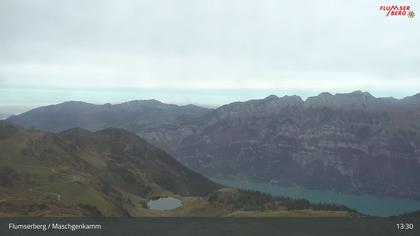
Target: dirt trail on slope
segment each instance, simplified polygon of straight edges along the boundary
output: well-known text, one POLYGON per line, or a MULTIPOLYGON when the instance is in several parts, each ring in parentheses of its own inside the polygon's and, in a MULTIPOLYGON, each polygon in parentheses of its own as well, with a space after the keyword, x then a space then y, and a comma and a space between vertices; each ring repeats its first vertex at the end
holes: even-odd
MULTIPOLYGON (((59 201, 61 200, 61 194, 57 192, 51 192, 45 191, 35 190, 32 188, 31 187, 28 191, 37 193, 41 193, 49 195, 52 195, 56 197, 58 202, 59 201)), ((65 184, 75 182, 79 179, 76 176, 72 175, 64 174, 71 177, 71 179, 62 182, 49 184, 42 186, 35 187, 37 188, 41 188, 52 185, 59 184, 65 184)), ((52 168, 48 170, 50 170, 55 173, 61 175, 63 175, 63 173, 61 173, 57 172, 57 170, 53 168, 52 168)))
POLYGON ((34 188, 29 188, 28 190, 29 192, 46 194, 49 195, 56 197, 57 201, 60 201, 61 199, 61 194, 57 192, 51 192, 47 191, 37 190, 35 189, 43 188, 47 186, 49 186, 57 184, 65 184, 75 182, 78 180, 77 176, 62 173, 58 172, 55 168, 52 168, 37 166, 28 165, 15 163, 8 163, 5 165, 16 165, 23 166, 31 168, 40 169, 45 169, 59 175, 63 176, 68 176, 72 179, 61 182, 48 184, 42 186, 38 186, 34 188))

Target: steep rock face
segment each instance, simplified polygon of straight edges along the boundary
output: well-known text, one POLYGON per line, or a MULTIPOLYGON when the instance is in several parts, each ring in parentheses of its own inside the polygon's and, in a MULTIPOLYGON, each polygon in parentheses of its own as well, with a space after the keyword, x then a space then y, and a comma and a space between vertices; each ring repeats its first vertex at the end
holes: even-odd
POLYGON ((299 97, 287 97, 279 98, 272 96, 265 99, 225 105, 202 117, 193 124, 171 129, 157 129, 143 133, 144 137, 175 155, 182 163, 202 173, 212 176, 231 178, 241 178, 287 185, 298 185, 326 189, 333 189, 344 192, 374 194, 382 196, 405 197, 420 199, 420 115, 418 95, 400 100, 391 98, 376 98, 367 93, 357 91, 352 93, 332 95, 326 93, 307 99, 304 103, 299 97), (176 142, 167 142, 175 137, 179 137, 176 142))
POLYGON ((410 96, 405 98, 400 101, 406 106, 415 107, 419 112, 420 106, 420 93, 417 94, 412 96, 410 96))
POLYGON ((6 217, 27 216, 35 217, 44 216, 170 216, 230 216, 246 209, 268 210, 272 213, 278 210, 284 213, 284 209, 293 210, 309 210, 308 216, 319 210, 319 216, 332 211, 338 212, 338 216, 353 216, 358 213, 348 207, 331 204, 313 204, 306 200, 270 196, 253 191, 244 191, 223 187, 214 183, 203 176, 183 166, 165 152, 147 142, 136 135, 121 129, 111 128, 95 132, 79 128, 74 128, 55 134, 22 128, 0 120, 0 216, 6 217), (174 210, 162 211, 148 208, 147 201, 162 196, 173 196, 182 201, 182 206, 174 210))
POLYGON ((287 185, 298 185, 316 188, 333 189, 344 192, 376 194, 382 196, 405 197, 420 199, 420 94, 402 99, 386 98, 377 98, 366 92, 357 91, 347 94, 335 94, 323 93, 318 96, 308 98, 305 102, 298 96, 277 97, 273 95, 263 99, 232 103, 180 122, 169 122, 148 126, 138 126, 134 129, 138 135, 173 155, 182 163, 206 175, 230 178, 241 178, 287 185))

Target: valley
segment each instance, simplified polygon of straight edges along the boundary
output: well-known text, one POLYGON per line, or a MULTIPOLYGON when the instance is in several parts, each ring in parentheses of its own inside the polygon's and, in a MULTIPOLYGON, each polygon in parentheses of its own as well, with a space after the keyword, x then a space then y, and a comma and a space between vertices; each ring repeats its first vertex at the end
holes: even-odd
POLYGON ((336 205, 323 206, 286 198, 276 198, 256 192, 250 192, 224 187, 183 166, 166 153, 133 134, 121 129, 111 128, 94 132, 78 128, 70 129, 57 134, 22 128, 4 121, 0 121, 0 202, 0 216, 112 216, 150 217, 177 216, 233 216, 238 212, 258 210, 252 215, 267 214, 263 212, 278 212, 291 211, 308 212, 316 211, 327 216, 332 212, 339 211, 344 216, 353 216, 359 214, 348 208, 336 205), (162 197, 169 197, 180 200, 181 206, 167 211, 148 208, 148 201, 162 197))
MULTIPOLYGON (((217 183, 234 188, 257 191, 275 196, 280 196, 289 197, 295 199, 307 199, 314 203, 320 202, 340 205, 344 205, 356 210, 361 213, 366 215, 373 216, 386 217, 398 215, 413 211, 420 210, 420 201, 405 199, 381 198, 370 195, 356 195, 346 194, 325 190, 318 190, 301 187, 286 187, 272 184, 252 182, 253 181, 239 180, 234 180, 211 178, 209 178, 217 183)), ((273 214, 267 213, 269 215, 273 214)))
POLYGON ((19 115, 10 117, 8 121, 29 128, 58 132, 74 127, 82 127, 93 131, 104 128, 117 127, 131 131, 172 155, 185 166, 207 176, 229 179, 250 180, 261 183, 272 183, 282 186, 297 186, 358 195, 373 195, 379 198, 396 198, 420 200, 420 94, 400 99, 390 98, 377 98, 366 92, 357 91, 338 94, 322 93, 304 100, 297 96, 278 97, 273 95, 265 98, 227 104, 215 109, 199 108, 195 106, 180 106, 161 103, 155 100, 143 100, 111 105, 96 105, 77 102, 70 102, 38 108, 19 115))

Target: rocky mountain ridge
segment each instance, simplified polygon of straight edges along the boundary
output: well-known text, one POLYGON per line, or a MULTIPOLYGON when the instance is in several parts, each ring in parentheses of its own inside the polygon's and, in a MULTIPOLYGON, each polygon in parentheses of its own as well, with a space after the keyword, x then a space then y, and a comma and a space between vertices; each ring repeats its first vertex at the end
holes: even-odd
POLYGON ((193 105, 180 106, 172 104, 166 104, 153 99, 151 100, 136 100, 118 104, 108 104, 100 105, 76 101, 72 101, 36 108, 22 114, 9 117, 7 120, 27 128, 36 128, 47 131, 57 132, 76 127, 80 127, 92 130, 98 130, 111 127, 118 128, 123 128, 132 131, 169 124, 179 124, 200 116, 211 110, 193 105))
POLYGON ((420 96, 416 95, 402 99, 386 98, 376 98, 369 94, 357 91, 349 94, 339 94, 333 95, 325 93, 304 100, 294 96, 278 97, 272 96, 262 99, 225 105, 197 119, 195 123, 186 126, 149 130, 139 134, 159 146, 165 148, 186 165, 206 175, 227 178, 239 178, 288 185, 294 185, 324 189, 333 189, 340 192, 420 199, 420 96))
POLYGON ((298 215, 341 216, 354 216, 359 214, 348 207, 331 204, 314 204, 302 199, 295 200, 283 197, 274 197, 254 191, 244 191, 220 186, 201 175, 183 166, 165 152, 142 139, 136 135, 122 129, 112 128, 94 132, 79 128, 73 128, 56 134, 23 128, 0 120, 0 217, 23 216, 96 216, 150 216, 229 216, 233 214, 241 214, 245 210, 250 214, 256 216, 265 212, 278 214, 295 215, 298 209, 298 215), (178 208, 170 210, 149 209, 148 201, 168 196, 178 199, 182 203, 178 208))
MULTIPOLYGON (((93 210, 92 213, 108 216, 118 216, 123 215, 134 216, 143 214, 145 202, 150 198, 160 194, 165 194, 183 196, 205 196, 222 188, 199 174, 188 169, 163 151, 148 143, 136 135, 121 129, 111 128, 95 132, 77 128, 70 129, 57 134, 24 129, 0 120, 0 180, 0 216, 2 212, 3 202, 20 200, 26 203, 44 204, 46 209, 52 204, 60 210, 67 209, 73 209, 75 214, 86 214, 85 210, 79 210, 81 206, 93 210)), ((56 212, 59 216, 64 212, 56 212)))
MULTIPOLYGON (((183 122, 152 126, 135 129, 138 135, 175 156, 180 162, 201 173, 215 177, 248 179, 256 181, 334 190, 342 192, 360 194, 371 194, 382 196, 420 199, 420 94, 401 99, 389 98, 377 98, 366 92, 357 91, 347 94, 334 94, 324 93, 304 100, 297 96, 278 97, 273 95, 266 98, 228 104, 183 122)), ((30 118, 31 112, 26 113, 30 118)))

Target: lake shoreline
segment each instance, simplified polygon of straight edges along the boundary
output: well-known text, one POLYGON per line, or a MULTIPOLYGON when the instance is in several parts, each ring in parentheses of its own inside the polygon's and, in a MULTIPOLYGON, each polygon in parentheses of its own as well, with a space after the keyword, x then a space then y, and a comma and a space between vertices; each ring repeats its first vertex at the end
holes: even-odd
POLYGON ((382 198, 371 195, 362 195, 339 193, 332 190, 328 190, 310 189, 305 187, 297 186, 293 187, 289 186, 280 186, 276 184, 262 183, 246 180, 236 180, 219 178, 209 177, 212 181, 227 186, 247 190, 255 190, 275 196, 279 196, 295 198, 302 198, 314 203, 329 203, 347 206, 360 212, 360 213, 372 216, 386 217, 393 216, 420 210, 420 201, 408 199, 382 198))

